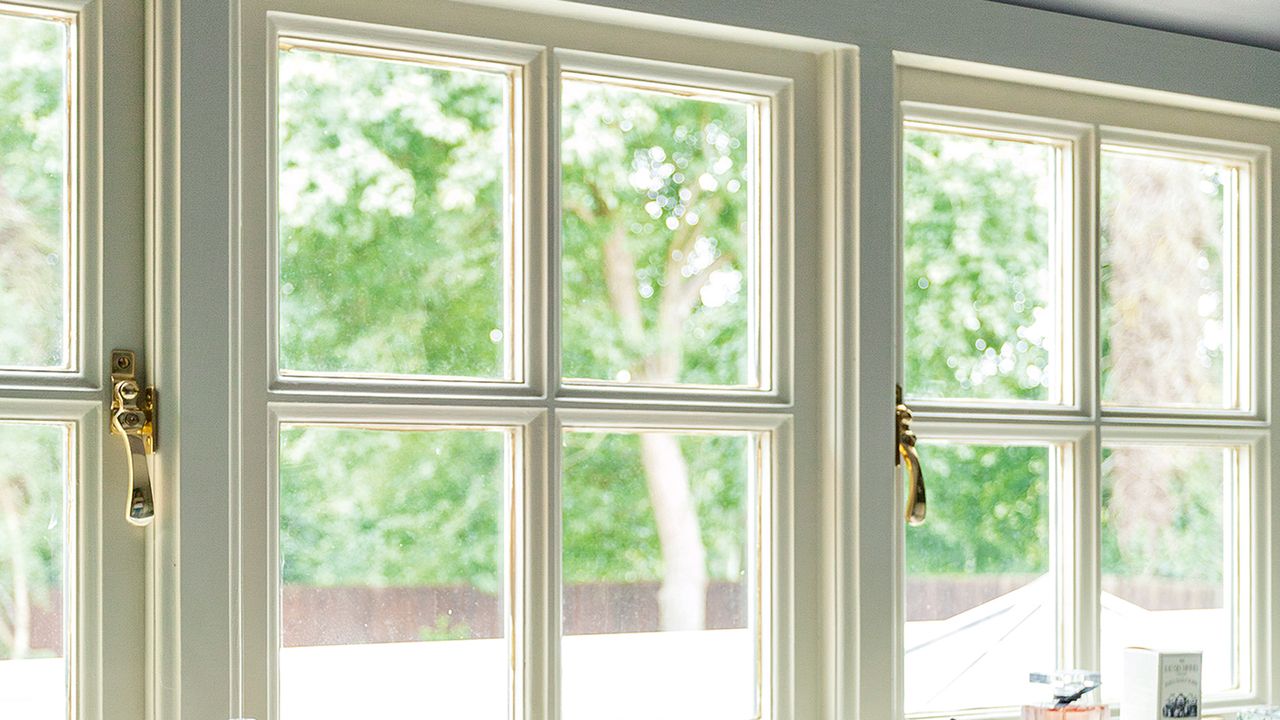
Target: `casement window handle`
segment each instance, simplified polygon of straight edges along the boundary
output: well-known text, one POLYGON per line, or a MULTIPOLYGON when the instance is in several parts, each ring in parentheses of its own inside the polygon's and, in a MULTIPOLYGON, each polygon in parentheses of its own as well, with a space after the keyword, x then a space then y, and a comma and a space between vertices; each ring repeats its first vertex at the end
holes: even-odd
POLYGON ((155 451, 155 425, 156 395, 154 388, 142 386, 137 377, 135 352, 124 350, 114 350, 111 359, 112 400, 109 418, 112 434, 121 436, 126 448, 130 478, 126 520, 135 525, 146 526, 154 519, 154 504, 148 459, 155 451))
POLYGON ((897 453, 895 457, 895 465, 903 465, 907 482, 906 521, 909 525, 918 526, 925 522, 927 506, 925 482, 916 445, 917 439, 915 434, 910 428, 912 416, 911 410, 903 403, 903 389, 899 384, 896 388, 896 435, 897 453))

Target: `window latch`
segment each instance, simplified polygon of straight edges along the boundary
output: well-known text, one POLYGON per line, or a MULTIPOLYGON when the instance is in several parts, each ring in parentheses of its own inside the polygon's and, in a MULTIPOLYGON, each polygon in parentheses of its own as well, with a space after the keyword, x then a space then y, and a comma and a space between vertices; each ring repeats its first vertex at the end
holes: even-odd
POLYGON ((906 522, 913 526, 922 525, 925 521, 927 508, 925 483, 916 446, 917 439, 915 434, 910 428, 913 412, 903 403, 903 389, 899 384, 896 388, 896 435, 897 453, 895 457, 895 465, 903 465, 907 481, 906 522))
POLYGON ((154 507, 151 477, 148 461, 155 449, 155 427, 156 393, 153 387, 142 387, 137 377, 135 352, 126 350, 113 350, 111 359, 112 399, 109 417, 111 433, 123 437, 127 456, 130 475, 127 520, 137 526, 148 526, 154 518, 154 507))

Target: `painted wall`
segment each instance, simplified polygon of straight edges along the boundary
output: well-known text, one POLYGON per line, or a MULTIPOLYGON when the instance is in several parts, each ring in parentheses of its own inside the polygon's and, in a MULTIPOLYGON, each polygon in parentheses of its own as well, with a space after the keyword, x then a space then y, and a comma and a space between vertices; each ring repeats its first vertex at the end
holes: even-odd
MULTIPOLYGON (((913 52, 1280 108, 1280 52, 980 0, 680 0, 589 0, 577 4, 607 7, 791 34, 860 46, 865 52, 880 49, 913 52)), ((517 0, 512 4, 552 6, 543 0, 517 0)), ((1280 5, 1274 21, 1280 25, 1280 5)))

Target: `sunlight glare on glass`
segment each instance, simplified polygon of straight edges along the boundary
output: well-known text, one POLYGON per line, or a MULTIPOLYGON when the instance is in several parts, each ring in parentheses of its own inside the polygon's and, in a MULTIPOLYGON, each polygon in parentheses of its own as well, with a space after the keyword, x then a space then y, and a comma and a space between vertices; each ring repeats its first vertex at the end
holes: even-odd
MULTIPOLYGON (((1203 652, 1203 690, 1213 694, 1238 687, 1240 669, 1236 657, 1239 635, 1250 620, 1235 615, 1241 599, 1232 593, 1238 585, 1233 570, 1241 561, 1235 550, 1237 530, 1230 511, 1230 496, 1238 455, 1237 448, 1188 445, 1106 445, 1103 454, 1101 497, 1102 623, 1102 673, 1113 676, 1122 673, 1124 648, 1132 646, 1156 647, 1176 637, 1179 650, 1203 652)), ((1104 685, 1103 694, 1119 700, 1118 687, 1108 691, 1104 685)))
POLYGON ((1237 267, 1240 246, 1236 224, 1239 214, 1238 171, 1230 165, 1105 145, 1102 154, 1101 221, 1101 373, 1103 402, 1113 405, 1152 407, 1238 408, 1241 394, 1235 378, 1241 339, 1236 337, 1239 311, 1233 292, 1239 281, 1237 267))

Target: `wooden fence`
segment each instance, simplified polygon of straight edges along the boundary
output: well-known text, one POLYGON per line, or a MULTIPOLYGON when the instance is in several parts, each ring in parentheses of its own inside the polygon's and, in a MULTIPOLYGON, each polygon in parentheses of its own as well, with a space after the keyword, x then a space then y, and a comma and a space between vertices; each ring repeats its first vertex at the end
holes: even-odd
MULTIPOLYGON (((396 587, 389 588, 285 586, 283 594, 283 641, 286 646, 333 645, 430 639, 499 637, 503 631, 498 597, 466 586, 396 587)), ((564 595, 564 631, 570 634, 645 632, 659 630, 658 583, 594 583, 567 586, 564 595)), ((1034 576, 983 576, 909 577, 906 582, 906 614, 909 621, 942 620, 984 603, 1035 580, 1034 576)), ((1223 607, 1222 585, 1157 579, 1125 579, 1104 576, 1103 590, 1151 611, 1223 607)), ((744 628, 749 610, 743 584, 712 582, 708 588, 706 607, 708 629, 744 628)), ((62 642, 61 599, 57 592, 35 599, 31 620, 31 645, 36 655, 60 654, 62 642)))

